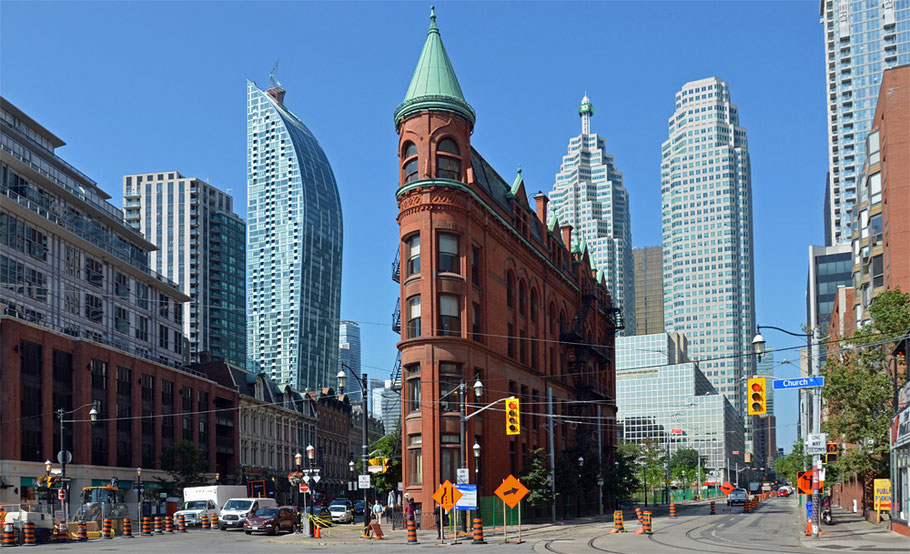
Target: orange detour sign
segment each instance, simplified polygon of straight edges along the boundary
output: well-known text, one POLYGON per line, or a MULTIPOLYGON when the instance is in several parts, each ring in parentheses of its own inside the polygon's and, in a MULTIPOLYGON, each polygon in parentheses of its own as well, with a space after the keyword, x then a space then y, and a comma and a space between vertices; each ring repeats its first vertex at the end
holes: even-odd
POLYGON ((514 508, 526 495, 529 491, 519 480, 510 474, 494 492, 503 502, 511 508, 514 508))
POLYGON ((433 495, 433 499, 444 509, 447 511, 451 511, 455 504, 464 494, 457 490, 447 479, 433 495))
POLYGON ((733 491, 735 487, 730 483, 729 482, 725 482, 720 488, 725 495, 728 495, 733 491))
POLYGON ((807 494, 812 494, 812 487, 813 471, 797 471, 797 488, 800 493, 807 494))

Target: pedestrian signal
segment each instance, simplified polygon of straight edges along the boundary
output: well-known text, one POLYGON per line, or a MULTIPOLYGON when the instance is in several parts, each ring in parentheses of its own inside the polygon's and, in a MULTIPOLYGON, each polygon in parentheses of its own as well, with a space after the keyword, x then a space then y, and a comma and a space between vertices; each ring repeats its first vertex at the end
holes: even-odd
POLYGON ((747 384, 748 406, 748 415, 763 415, 767 413, 767 402, 766 379, 762 377, 748 379, 747 384))
POLYGON ((836 461, 838 453, 837 443, 830 442, 825 446, 827 446, 825 458, 825 463, 832 463, 836 461))
POLYGON ((520 422, 519 399, 515 398, 506 399, 506 431, 507 435, 520 435, 520 422))

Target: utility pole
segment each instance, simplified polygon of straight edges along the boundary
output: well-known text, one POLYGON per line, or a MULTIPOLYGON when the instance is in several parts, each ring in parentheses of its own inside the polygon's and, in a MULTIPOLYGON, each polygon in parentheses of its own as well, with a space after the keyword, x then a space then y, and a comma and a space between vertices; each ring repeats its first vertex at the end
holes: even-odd
POLYGON ((549 444, 550 454, 549 452, 550 472, 551 506, 551 516, 554 524, 556 520, 555 479, 555 456, 554 433, 553 403, 552 392, 552 387, 548 387, 548 414, 549 422, 548 426, 549 444))
POLYGON ((666 454, 665 483, 665 487, 666 503, 669 504, 671 495, 670 486, 670 437, 667 436, 666 454))
POLYGON ((696 493, 696 500, 701 498, 700 497, 702 483, 701 470, 701 458, 700 453, 697 458, 698 462, 697 476, 696 493))
MULTIPOLYGON (((819 472, 821 468, 821 459, 819 454, 813 454, 813 477, 812 500, 813 504, 812 525, 812 533, 813 539, 819 539, 820 508, 819 495, 817 486, 819 482, 819 472)), ((821 391, 820 387, 815 387, 812 390, 813 408, 812 420, 813 433, 820 433, 821 391)), ((812 349, 812 341, 815 337, 816 332, 814 328, 810 334, 810 354, 809 358, 810 368, 810 372, 813 377, 817 377, 819 368, 815 355, 816 349, 812 349)))

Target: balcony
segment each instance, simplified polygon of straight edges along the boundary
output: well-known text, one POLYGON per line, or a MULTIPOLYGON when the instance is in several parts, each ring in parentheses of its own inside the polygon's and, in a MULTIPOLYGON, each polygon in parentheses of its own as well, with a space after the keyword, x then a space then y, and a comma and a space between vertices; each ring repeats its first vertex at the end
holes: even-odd
POLYGON ((395 333, 401 333, 401 311, 400 298, 396 300, 396 305, 392 315, 392 328, 395 333))

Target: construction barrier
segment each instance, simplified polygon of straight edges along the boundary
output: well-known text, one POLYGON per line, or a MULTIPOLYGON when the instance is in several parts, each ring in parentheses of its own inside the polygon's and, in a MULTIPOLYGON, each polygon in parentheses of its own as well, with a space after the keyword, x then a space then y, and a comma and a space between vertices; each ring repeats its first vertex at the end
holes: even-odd
POLYGON ((188 532, 187 531, 185 516, 181 514, 177 516, 178 520, 178 531, 184 533, 188 532))
POLYGON ((35 532, 35 525, 32 521, 25 522, 24 533, 24 544, 27 546, 33 546, 37 544, 35 532))
POLYGON ((625 531, 624 527, 623 514, 621 510, 615 510, 613 515, 614 527, 607 533, 624 533, 625 531))
POLYGON ((670 517, 674 518, 677 517, 677 510, 675 502, 670 504, 669 513, 670 517))
POLYGON ((2 543, 2 547, 11 547, 18 546, 14 529, 12 523, 6 523, 3 528, 2 543))
POLYGON ((200 523, 201 528, 206 529, 210 529, 209 518, 207 514, 202 514, 201 517, 201 525, 200 523))
POLYGON ((66 523, 62 521, 58 521, 55 526, 56 542, 63 543, 68 542, 68 535, 66 525, 66 523))
MULTIPOLYGON (((473 519, 473 540, 472 544, 487 544, 484 539, 483 526, 483 521, 481 517, 477 517, 473 519)), ((416 541, 416 535, 415 538, 416 541)))
POLYGON ((143 516, 142 521, 141 534, 144 536, 148 536, 152 535, 152 531, 151 518, 150 516, 143 516))
POLYGON ((715 502, 713 501, 711 501, 710 506, 710 515, 715 515, 716 513, 716 509, 715 502))
POLYGON ((103 521, 102 534, 102 538, 107 539, 113 539, 112 532, 112 520, 109 518, 105 518, 103 521))
POLYGON ((163 520, 161 516, 155 516, 154 523, 154 533, 157 534, 163 534, 163 520))
POLYGON ((77 532, 78 542, 85 542, 88 540, 87 533, 87 525, 85 521, 79 521, 77 525, 77 532))
POLYGON ((174 532, 173 518, 171 517, 166 517, 165 520, 165 531, 168 533, 173 534, 174 532))
POLYGON ((647 534, 652 534, 652 513, 646 510, 643 514, 643 526, 645 530, 644 533, 647 534))
POLYGON ((407 544, 412 545, 419 544, 417 540, 416 521, 408 520, 407 525, 407 532, 408 540, 407 544))
POLYGON ((211 514, 210 519, 210 528, 214 530, 214 529, 218 529, 218 518, 217 514, 211 514))
POLYGON ((638 519, 640 525, 643 521, 642 520, 642 511, 640 508, 636 507, 635 510, 637 519, 638 519))

